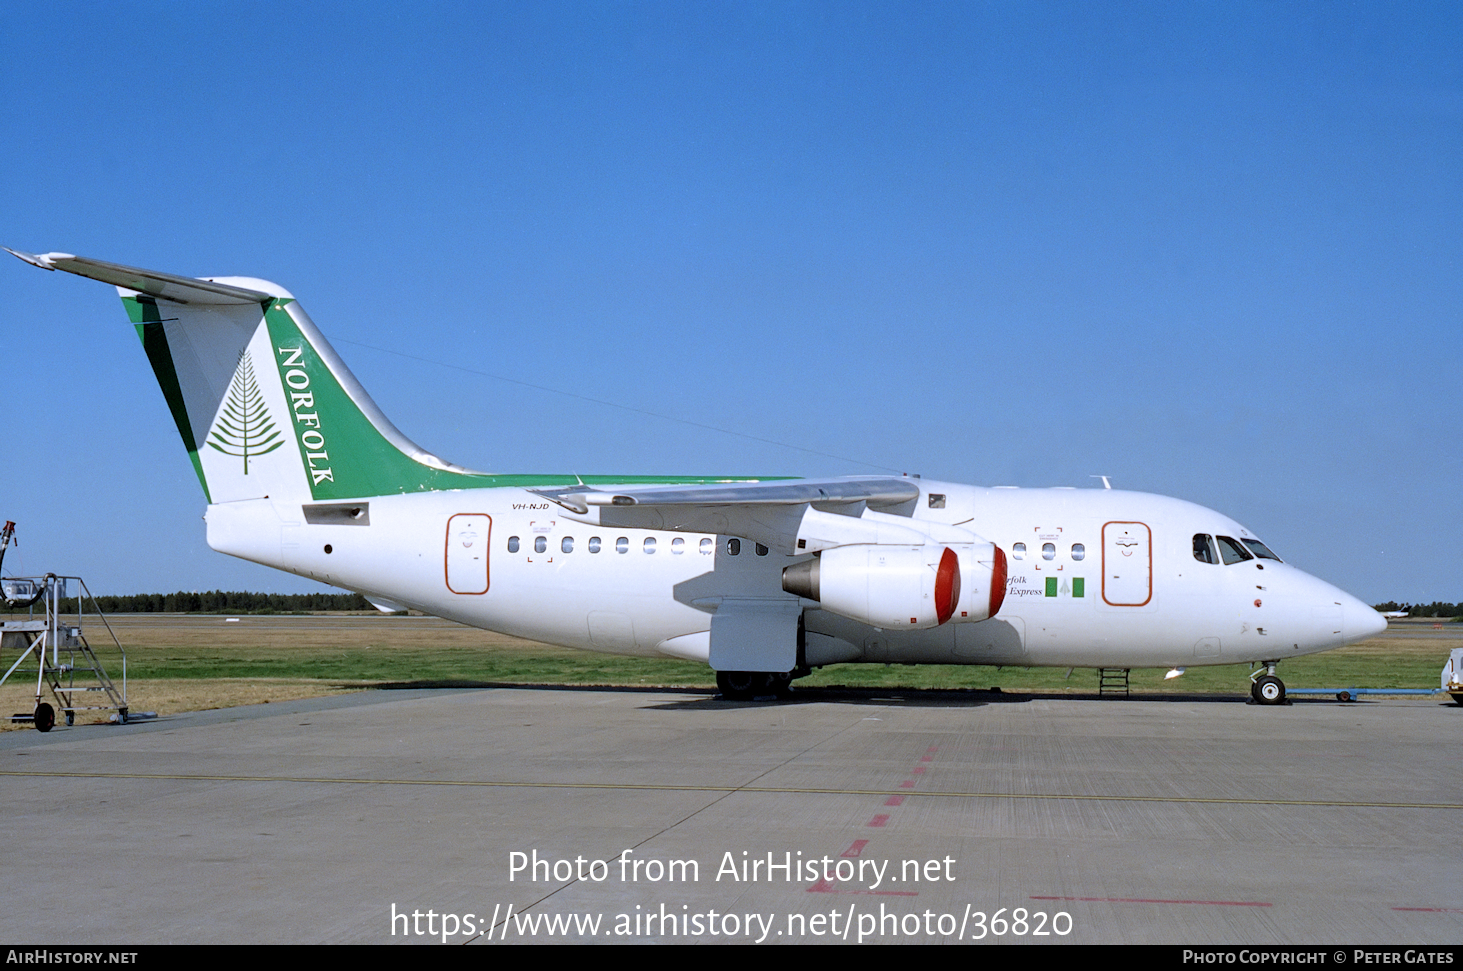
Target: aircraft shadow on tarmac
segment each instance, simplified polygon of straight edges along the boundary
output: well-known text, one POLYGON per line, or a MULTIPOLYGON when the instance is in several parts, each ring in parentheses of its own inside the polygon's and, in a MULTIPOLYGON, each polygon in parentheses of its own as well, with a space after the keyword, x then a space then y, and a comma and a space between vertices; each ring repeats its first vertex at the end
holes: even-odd
MULTIPOLYGON (((693 687, 576 685, 457 680, 422 680, 385 683, 374 686, 377 690, 468 689, 681 695, 686 699, 645 706, 654 709, 691 711, 783 705, 825 704, 886 705, 892 703, 920 707, 981 707, 993 704, 1022 704, 1037 700, 1129 702, 1185 702, 1219 704, 1247 703, 1248 698, 1241 694, 1185 693, 1135 694, 1126 697, 1100 696, 1096 691, 1075 693, 1034 691, 1004 692, 998 689, 905 688, 832 686, 826 687, 799 687, 785 697, 765 696, 749 701, 726 701, 715 695, 714 689, 693 687)), ((1332 699, 1296 699, 1300 704, 1337 703, 1332 699)))

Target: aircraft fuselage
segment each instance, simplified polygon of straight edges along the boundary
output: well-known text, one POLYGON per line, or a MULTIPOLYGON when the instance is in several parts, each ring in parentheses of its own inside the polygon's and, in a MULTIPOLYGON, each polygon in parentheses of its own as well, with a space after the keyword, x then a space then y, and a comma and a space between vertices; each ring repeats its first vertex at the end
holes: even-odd
MULTIPOLYGON (((1373 609, 1331 585, 1274 558, 1205 562, 1195 553, 1196 537, 1244 542, 1258 538, 1231 518, 1191 503, 1157 495, 1111 490, 985 488, 922 480, 912 521, 964 526, 997 544, 1005 553, 1008 572, 1004 602, 995 618, 975 623, 950 622, 928 630, 879 629, 803 601, 806 663, 901 662, 1050 666, 1190 666, 1270 661, 1326 650, 1375 634, 1382 623, 1373 609)), ((621 654, 707 660, 711 616, 727 599, 783 599, 781 571, 800 560, 730 536, 593 525, 523 488, 487 488, 386 496, 313 507, 262 500, 217 504, 208 511, 208 541, 214 549, 470 625, 569 647, 621 654)))
MULTIPOLYGON (((379 605, 411 607, 470 625, 569 647, 631 655, 679 657, 709 662, 727 699, 785 690, 792 677, 831 662, 867 662, 1128 667, 1273 662, 1362 640, 1386 627, 1369 606, 1283 562, 1242 525, 1212 510, 1161 496, 1112 490, 981 488, 894 475, 788 479, 488 474, 454 465, 416 445, 387 419, 287 289, 252 277, 190 278, 58 253, 13 253, 27 263, 115 285, 138 335, 208 502, 208 542, 217 550, 365 594, 379 605)), ((1285 689, 1273 671, 1251 679, 1256 702, 1281 704, 1285 689)))

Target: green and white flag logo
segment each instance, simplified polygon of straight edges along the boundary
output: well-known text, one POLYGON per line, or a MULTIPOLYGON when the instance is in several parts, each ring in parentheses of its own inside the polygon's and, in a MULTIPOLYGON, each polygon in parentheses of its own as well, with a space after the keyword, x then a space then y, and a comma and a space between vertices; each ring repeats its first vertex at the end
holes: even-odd
POLYGON ((248 475, 250 458, 268 454, 284 444, 284 439, 268 410, 254 373, 251 356, 246 349, 241 357, 224 402, 206 444, 222 453, 243 458, 243 474, 248 475))

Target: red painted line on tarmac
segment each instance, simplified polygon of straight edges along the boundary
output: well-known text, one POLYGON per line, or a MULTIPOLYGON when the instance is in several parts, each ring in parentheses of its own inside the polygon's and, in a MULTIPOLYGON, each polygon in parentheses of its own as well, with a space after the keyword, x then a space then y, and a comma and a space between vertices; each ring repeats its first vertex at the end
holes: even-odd
POLYGON ((933 760, 931 755, 928 754, 921 757, 921 762, 930 762, 933 760))
POLYGON ((1463 913, 1463 909, 1451 908, 1402 907, 1392 907, 1392 911, 1415 912, 1452 913, 1463 913))
POLYGON ((915 896, 919 895, 917 891, 888 891, 844 889, 833 884, 825 878, 821 878, 807 889, 806 892, 818 893, 864 895, 915 896))
POLYGON ((1268 902, 1229 901, 1195 900, 1128 898, 1100 897, 1042 896, 1033 895, 1028 899, 1037 900, 1099 902, 1115 902, 1134 903, 1233 906, 1266 907, 1273 906, 1268 902))
POLYGON ((887 823, 889 819, 889 814, 876 814, 866 826, 873 827, 884 827, 887 823))
POLYGON ((890 806, 898 806, 903 804, 904 797, 900 795, 891 795, 883 805, 890 806))
POLYGON ((926 772, 926 767, 919 766, 912 769, 912 774, 922 774, 926 772))
POLYGON ((931 745, 927 750, 928 753, 933 753, 938 751, 938 747, 931 745))
POLYGON ((900 783, 900 788, 914 788, 914 780, 910 779, 911 780, 906 780, 900 783))
POLYGON ((868 843, 868 840, 856 840, 850 846, 841 856, 844 858, 856 858, 860 856, 863 849, 868 843))

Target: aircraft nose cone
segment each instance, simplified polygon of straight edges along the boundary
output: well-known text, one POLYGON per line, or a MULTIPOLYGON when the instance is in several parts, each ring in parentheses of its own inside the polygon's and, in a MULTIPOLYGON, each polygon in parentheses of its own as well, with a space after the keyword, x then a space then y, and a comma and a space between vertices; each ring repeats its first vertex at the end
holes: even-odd
POLYGON ((1353 597, 1347 596, 1342 602, 1343 610, 1343 619, 1342 636, 1347 643, 1353 643, 1377 636, 1387 629, 1387 621, 1375 609, 1353 597))

